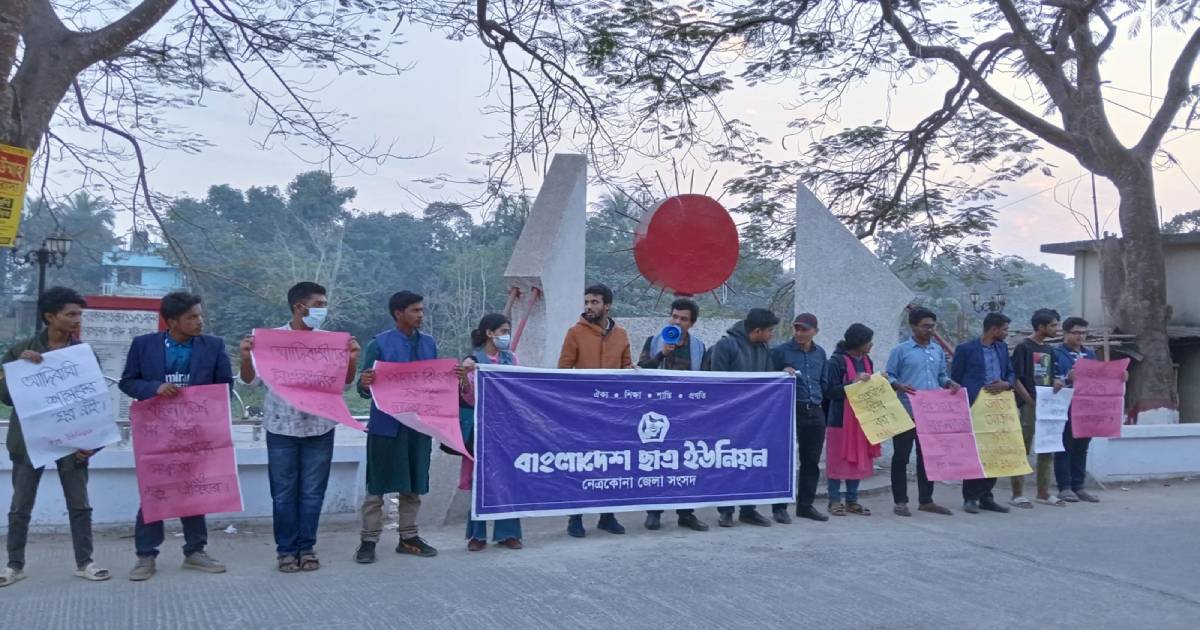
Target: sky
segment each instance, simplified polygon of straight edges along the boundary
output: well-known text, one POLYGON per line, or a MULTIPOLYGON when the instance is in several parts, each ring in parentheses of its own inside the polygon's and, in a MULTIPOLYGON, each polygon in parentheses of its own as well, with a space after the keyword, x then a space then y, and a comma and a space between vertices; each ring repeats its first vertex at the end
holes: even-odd
MULTIPOLYGON (((462 186, 431 187, 416 180, 444 174, 457 181, 483 175, 481 167, 470 164, 475 154, 490 152, 500 145, 494 137, 504 129, 505 121, 480 112, 494 101, 487 95, 492 70, 482 45, 475 40, 455 42, 406 23, 401 33, 406 42, 392 51, 397 62, 413 66, 399 77, 323 77, 322 104, 354 116, 344 131, 351 143, 394 138, 397 153, 428 154, 418 159, 396 160, 362 171, 335 163, 332 168, 340 186, 353 186, 358 192, 355 208, 418 213, 431 201, 460 201, 478 194, 478 189, 462 186)), ((214 145, 197 154, 150 149, 151 185, 161 194, 202 196, 211 184, 229 184, 237 188, 267 185, 285 186, 296 174, 317 167, 294 154, 303 148, 275 145, 265 152, 258 147, 264 130, 249 123, 251 99, 209 94, 200 107, 175 111, 172 120, 204 136, 214 145)), ((1004 188, 1007 197, 997 201, 1000 221, 990 240, 994 252, 1021 256, 1072 275, 1071 258, 1040 253, 1041 243, 1086 239, 1087 235, 1063 204, 1091 214, 1091 182, 1083 168, 1068 155, 1051 149, 1043 155, 1058 167, 1052 178, 1033 174, 1004 188)), ((1144 29, 1135 38, 1123 32, 1104 67, 1110 116, 1121 137, 1131 144, 1145 126, 1152 99, 1143 94, 1163 94, 1168 69, 1186 38, 1168 28, 1144 29)), ((1200 207, 1200 135, 1172 131, 1163 146, 1179 164, 1162 161, 1155 179, 1163 218, 1200 207)), ((766 138, 783 138, 799 86, 787 83, 738 89, 724 99, 726 113, 749 122, 766 138)), ((895 125, 925 114, 930 94, 940 98, 941 91, 911 85, 889 98, 885 84, 871 85, 844 108, 842 119, 846 127, 889 116, 895 125)), ((1106 231, 1118 233, 1115 193, 1103 178, 1097 178, 1099 215, 1106 231)), ((776 158, 796 157, 804 142, 774 143, 767 153, 776 158)), ((717 183, 740 172, 720 165, 701 170, 695 180, 707 182, 712 168, 717 171, 717 183)), ((670 162, 659 164, 634 163, 642 172, 657 171, 669 180, 670 162)), ((1023 99, 1029 90, 1013 80, 1004 86, 1013 98, 1023 99)), ((536 193, 537 175, 525 179, 531 195, 536 193)), ((607 191, 592 185, 588 195, 594 199, 607 191)), ((950 79, 941 73, 929 85, 950 79)))

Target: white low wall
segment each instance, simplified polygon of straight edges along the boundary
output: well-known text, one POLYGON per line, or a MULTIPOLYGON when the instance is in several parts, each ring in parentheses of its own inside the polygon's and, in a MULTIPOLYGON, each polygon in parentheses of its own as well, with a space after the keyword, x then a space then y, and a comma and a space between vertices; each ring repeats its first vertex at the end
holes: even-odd
POLYGON ((1122 438, 1094 439, 1088 453, 1088 470, 1099 481, 1125 481, 1182 477, 1200 474, 1200 422, 1168 425, 1129 425, 1122 427, 1122 438))

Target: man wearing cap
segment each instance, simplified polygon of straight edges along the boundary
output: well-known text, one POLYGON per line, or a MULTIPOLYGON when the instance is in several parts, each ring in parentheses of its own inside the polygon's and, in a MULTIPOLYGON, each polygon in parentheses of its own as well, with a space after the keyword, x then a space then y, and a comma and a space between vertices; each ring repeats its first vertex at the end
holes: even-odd
MULTIPOLYGON (((820 460, 825 439, 825 416, 822 405, 827 352, 813 341, 818 331, 818 320, 813 313, 802 313, 795 318, 793 325, 793 338, 771 349, 772 369, 785 371, 796 377, 796 438, 800 465, 797 484, 796 516, 817 521, 828 521, 829 517, 813 508, 813 504, 820 476, 820 460)), ((773 518, 778 523, 785 524, 792 523, 785 502, 773 505, 773 518)))

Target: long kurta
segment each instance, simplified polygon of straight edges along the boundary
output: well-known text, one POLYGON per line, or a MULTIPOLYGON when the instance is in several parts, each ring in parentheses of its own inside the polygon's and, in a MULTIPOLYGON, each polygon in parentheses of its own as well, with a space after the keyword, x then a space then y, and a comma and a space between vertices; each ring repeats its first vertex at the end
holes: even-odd
MULTIPOLYGON (((379 495, 396 492, 405 493, 427 494, 429 490, 429 474, 432 446, 432 438, 397 422, 379 410, 372 403, 371 422, 368 429, 366 482, 368 494, 379 495), (386 425, 388 430, 380 430, 381 425, 386 425), (395 435, 388 435, 394 429, 395 435)), ((369 369, 376 360, 403 362, 436 358, 436 349, 430 337, 421 334, 422 339, 410 344, 410 339, 403 339, 401 348, 384 349, 377 336, 367 345, 361 365, 363 369, 369 369)), ((358 391, 363 398, 371 398, 370 392, 359 384, 358 391)))

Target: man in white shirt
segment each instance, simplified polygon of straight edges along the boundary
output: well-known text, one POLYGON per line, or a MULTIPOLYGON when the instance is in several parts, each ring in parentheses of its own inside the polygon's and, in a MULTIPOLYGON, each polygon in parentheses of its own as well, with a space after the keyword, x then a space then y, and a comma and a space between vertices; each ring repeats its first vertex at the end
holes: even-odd
MULTIPOLYGON (((273 526, 280 572, 316 571, 320 565, 314 550, 319 520, 331 467, 336 422, 298 410, 268 388, 264 394, 263 417, 268 453, 268 468, 273 505, 273 526)), ((288 291, 288 301, 292 314, 290 321, 278 330, 312 331, 320 329, 327 315, 328 301, 325 288, 313 282, 299 282, 288 291)), ((254 338, 250 335, 244 338, 240 346, 241 362, 239 377, 243 384, 262 386, 262 380, 257 376, 251 356, 254 338)), ((360 346, 352 337, 349 341, 346 386, 354 380, 360 346)))

